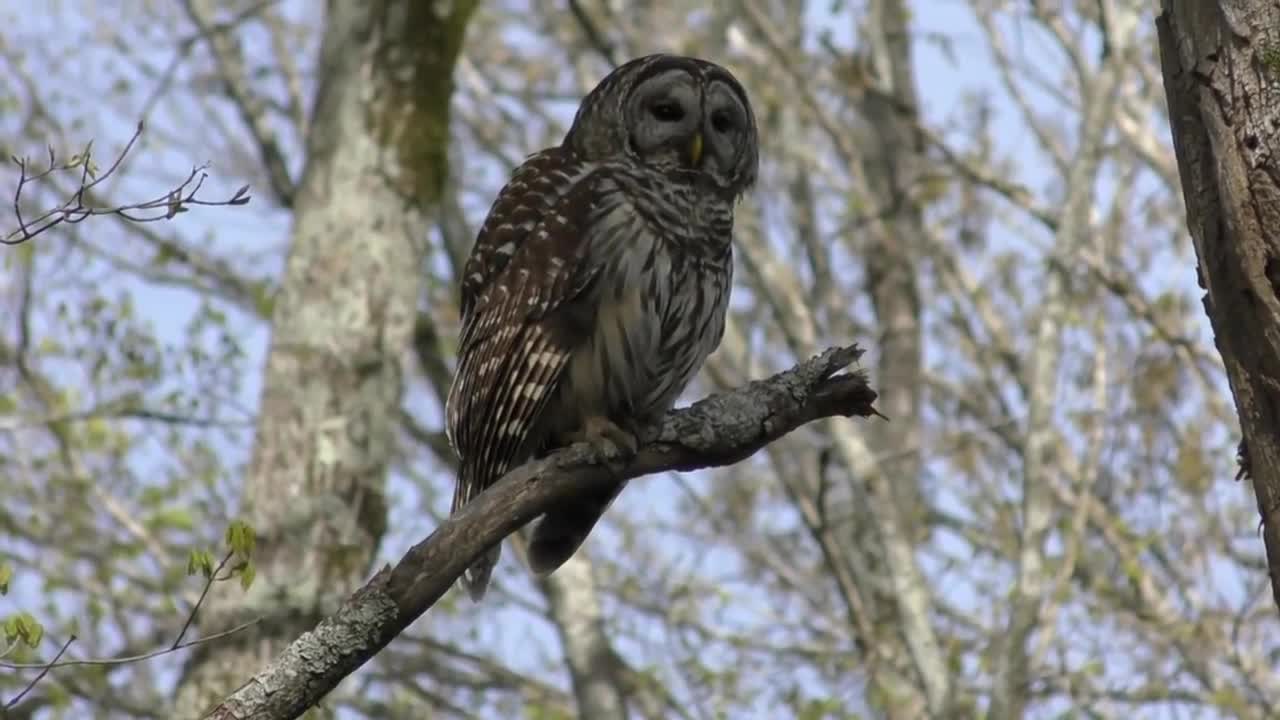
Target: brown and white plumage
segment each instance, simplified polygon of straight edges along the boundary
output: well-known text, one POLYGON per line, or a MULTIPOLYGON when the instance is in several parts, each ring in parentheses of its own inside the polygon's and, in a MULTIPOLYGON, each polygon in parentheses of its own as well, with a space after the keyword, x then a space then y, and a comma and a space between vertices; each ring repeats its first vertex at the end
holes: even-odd
MULTIPOLYGON (((514 174, 493 205, 463 271, 459 363, 446 407, 447 432, 461 462, 452 508, 455 512, 506 472, 539 453, 581 438, 617 445, 634 444, 633 430, 667 412, 722 337, 732 271, 731 240, 734 203, 756 178, 756 126, 745 91, 722 66, 692 58, 656 54, 629 62, 611 73, 586 97, 563 143, 531 156, 514 174)), ((535 572, 551 572, 571 556, 623 485, 618 484, 549 512, 534 529, 528 558, 535 572)), ((476 600, 482 596, 499 553, 497 545, 469 569, 463 580, 476 600)))

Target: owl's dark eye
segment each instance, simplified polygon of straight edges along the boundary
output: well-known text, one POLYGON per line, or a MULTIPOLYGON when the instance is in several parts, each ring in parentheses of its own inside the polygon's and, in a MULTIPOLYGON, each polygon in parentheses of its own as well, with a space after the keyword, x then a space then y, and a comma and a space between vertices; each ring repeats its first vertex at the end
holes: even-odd
POLYGON ((671 101, 661 101, 651 106, 650 111, 654 118, 662 122, 677 122, 683 119, 685 114, 684 110, 678 103, 671 101))
POLYGON ((719 133, 725 133, 733 129, 735 125, 735 119, 730 112, 722 110, 717 110, 712 113, 711 118, 711 123, 714 130, 719 133))

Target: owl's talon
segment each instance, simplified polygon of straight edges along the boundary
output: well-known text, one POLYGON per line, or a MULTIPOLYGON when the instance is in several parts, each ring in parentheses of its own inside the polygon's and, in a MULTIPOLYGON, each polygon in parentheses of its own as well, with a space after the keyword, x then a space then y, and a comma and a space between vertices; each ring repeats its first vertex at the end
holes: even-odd
POLYGON ((572 434, 570 440, 574 442, 587 442, 596 448, 605 459, 619 459, 634 456, 638 450, 638 440, 636 434, 605 417, 595 416, 586 419, 582 429, 572 434))

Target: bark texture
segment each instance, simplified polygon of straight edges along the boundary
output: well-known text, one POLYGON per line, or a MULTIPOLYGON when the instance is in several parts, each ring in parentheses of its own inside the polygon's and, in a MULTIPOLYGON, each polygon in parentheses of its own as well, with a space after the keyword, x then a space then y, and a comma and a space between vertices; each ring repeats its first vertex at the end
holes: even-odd
POLYGON ((1242 462, 1256 494, 1274 599, 1280 606, 1280 4, 1272 0, 1164 0, 1158 24, 1161 61, 1174 143, 1201 285, 1207 290, 1204 301, 1235 401, 1243 435, 1242 462))
POLYGON ((786 372, 668 414, 661 426, 647 432, 638 454, 626 461, 598 457, 587 445, 579 444, 514 470, 412 549, 393 567, 385 567, 330 616, 292 642, 273 662, 245 683, 207 716, 216 720, 273 720, 298 717, 432 606, 479 554, 555 505, 599 482, 602 476, 625 479, 672 470, 684 471, 735 463, 804 424, 827 416, 872 416, 875 396, 862 372, 842 373, 862 352, 854 346, 830 350, 786 372))
POLYGON ((474 2, 418 3, 407 0, 355 3, 330 1, 319 62, 321 75, 307 147, 307 164, 293 200, 294 222, 290 255, 273 314, 273 332, 253 455, 244 486, 242 514, 257 531, 257 581, 247 595, 222 582, 202 613, 202 627, 218 631, 248 617, 265 617, 253 630, 206 646, 186 667, 177 698, 176 717, 196 718, 337 605, 366 576, 386 523, 384 484, 402 392, 402 356, 411 339, 422 274, 428 214, 438 202, 445 175, 452 70, 474 2))

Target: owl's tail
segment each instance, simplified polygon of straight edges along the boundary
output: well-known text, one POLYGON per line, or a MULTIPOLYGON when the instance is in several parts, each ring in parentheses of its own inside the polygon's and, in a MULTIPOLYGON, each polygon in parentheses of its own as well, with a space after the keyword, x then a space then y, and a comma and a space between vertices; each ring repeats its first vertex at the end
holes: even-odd
POLYGON ((533 529, 527 553, 529 565, 534 573, 540 575, 549 574, 558 568, 578 550, 602 515, 626 484, 621 481, 615 485, 606 485, 600 490, 591 494, 575 497, 571 503, 547 513, 533 529))
MULTIPOLYGON (((501 546, 499 542, 479 556, 462 575, 461 582, 474 602, 478 602, 483 599, 492 575, 500 557, 501 546)), ((484 485, 478 481, 474 467, 471 463, 463 461, 459 469, 459 474, 451 505, 451 515, 455 514, 484 489, 484 485)))
POLYGON ((462 577, 462 583, 467 590, 472 600, 478 603, 483 599, 493 571, 500 557, 501 545, 495 545, 479 557, 464 573, 462 577))

